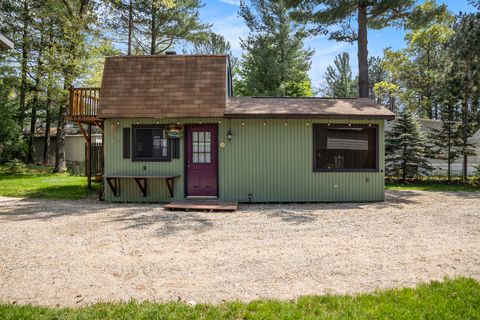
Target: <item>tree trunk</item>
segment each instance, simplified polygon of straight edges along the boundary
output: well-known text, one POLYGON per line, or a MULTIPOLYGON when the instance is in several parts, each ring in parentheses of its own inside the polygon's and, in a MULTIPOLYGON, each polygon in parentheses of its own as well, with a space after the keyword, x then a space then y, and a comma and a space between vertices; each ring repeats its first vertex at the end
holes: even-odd
POLYGON ((468 178, 468 155, 467 151, 468 147, 468 114, 469 110, 468 106, 469 96, 469 88, 470 82, 468 78, 469 76, 469 67, 467 62, 465 73, 465 77, 463 87, 464 85, 463 104, 463 113, 462 117, 463 127, 463 138, 462 136, 463 144, 463 154, 462 177, 462 182, 466 183, 468 178))
POLYGON ((447 159, 448 157, 447 164, 447 175, 448 183, 452 182, 451 181, 451 146, 451 142, 449 142, 447 154, 447 159))
POLYGON ((50 138, 51 116, 51 107, 52 103, 51 90, 51 86, 49 83, 49 86, 47 90, 46 112, 45 125, 44 144, 43 155, 43 159, 42 163, 45 165, 49 164, 49 160, 50 138))
POLYGON ((56 141, 55 156, 55 164, 53 172, 61 173, 65 172, 67 168, 66 165, 65 148, 64 150, 65 143, 65 139, 66 111, 67 109, 63 103, 60 107, 59 117, 58 121, 56 138, 55 143, 56 141))
POLYGON ((151 55, 155 55, 156 53, 156 16, 155 3, 156 2, 152 1, 151 24, 151 44, 150 53, 151 55))
POLYGON ((369 90, 368 67, 368 51, 367 26, 368 22, 367 17, 367 12, 365 4, 359 2, 358 9, 358 56, 359 78, 359 98, 369 98, 369 90))
POLYGON ((468 176, 468 153, 466 152, 468 147, 468 99, 467 101, 465 98, 463 110, 464 108, 463 123, 463 138, 462 136, 463 144, 463 156, 462 175, 462 182, 467 182, 468 176))
POLYGON ((132 1, 134 0, 130 0, 129 3, 129 11, 128 30, 128 44, 127 55, 131 55, 132 51, 132 42, 133 24, 133 5, 132 1))
POLYGON ((29 13, 28 1, 24 1, 23 12, 23 17, 22 40, 22 47, 21 70, 21 82, 19 98, 19 108, 18 123, 22 130, 23 130, 26 109, 27 79, 28 57, 29 46, 28 41, 29 13))
MULTIPOLYGON (((36 128, 37 118, 37 113, 38 97, 40 90, 40 84, 41 78, 43 74, 43 58, 44 34, 42 29, 41 33, 39 46, 37 60, 37 70, 35 78, 34 98, 33 99, 32 104, 29 139, 28 144, 27 163, 34 164, 34 152, 35 154, 34 145, 34 141, 36 128)), ((41 23, 43 24, 43 20, 41 23)))

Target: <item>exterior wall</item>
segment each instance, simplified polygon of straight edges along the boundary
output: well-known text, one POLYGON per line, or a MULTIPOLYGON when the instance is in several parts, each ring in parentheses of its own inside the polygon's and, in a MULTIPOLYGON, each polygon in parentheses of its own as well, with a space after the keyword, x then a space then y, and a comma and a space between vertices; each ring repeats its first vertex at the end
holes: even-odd
MULTIPOLYGON (((65 138, 65 149, 66 161, 71 162, 78 162, 82 163, 85 162, 85 141, 83 135, 67 135, 65 138)), ((40 163, 43 159, 43 154, 44 142, 43 137, 36 137, 34 141, 35 151, 35 161, 40 163)), ((51 137, 49 150, 48 152, 50 161, 54 163, 55 155, 55 143, 56 137, 51 137)), ((92 142, 101 142, 101 134, 92 134, 92 142)))
MULTIPOLYGON (((184 137, 180 142, 180 159, 173 159, 169 162, 133 162, 129 159, 122 159, 122 129, 137 123, 142 124, 164 124, 168 123, 197 124, 201 121, 205 124, 211 123, 218 124, 219 139, 218 143, 224 142, 226 146, 219 149, 219 200, 237 200, 241 202, 248 202, 251 193, 253 202, 336 202, 359 201, 382 201, 384 197, 384 124, 383 120, 367 121, 361 120, 353 121, 346 120, 262 119, 205 119, 113 119, 105 121, 105 174, 181 174, 180 178, 175 179, 174 199, 184 199, 184 137), (379 172, 313 172, 313 156, 312 123, 332 123, 375 124, 379 125, 379 172), (234 138, 229 142, 225 136, 230 128, 234 138)), ((143 197, 134 181, 122 179, 120 183, 120 197, 114 197, 109 187, 106 185, 106 201, 164 202, 169 200, 165 181, 148 179, 147 184, 147 198, 143 197)))

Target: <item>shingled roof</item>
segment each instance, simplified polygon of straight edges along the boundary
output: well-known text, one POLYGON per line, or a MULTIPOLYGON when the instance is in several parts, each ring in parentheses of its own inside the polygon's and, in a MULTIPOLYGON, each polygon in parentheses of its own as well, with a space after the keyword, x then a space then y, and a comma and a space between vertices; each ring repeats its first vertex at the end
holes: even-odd
POLYGON ((227 85, 228 55, 158 55, 156 56, 133 56, 111 57, 106 59, 102 81, 101 94, 98 117, 103 118, 162 117, 221 117, 224 113, 228 88, 227 85))
POLYGON ((107 58, 105 64, 98 113, 98 118, 183 117, 238 117, 309 118, 395 119, 393 113, 369 99, 294 98, 284 97, 228 97, 229 65, 227 55, 158 55, 156 56, 127 56, 107 58))
POLYGON ((310 97, 302 98, 280 97, 230 97, 227 101, 227 105, 225 111, 225 116, 233 118, 248 118, 252 117, 263 118, 328 118, 371 119, 381 119, 392 120, 396 116, 391 111, 367 98, 338 99, 310 97))

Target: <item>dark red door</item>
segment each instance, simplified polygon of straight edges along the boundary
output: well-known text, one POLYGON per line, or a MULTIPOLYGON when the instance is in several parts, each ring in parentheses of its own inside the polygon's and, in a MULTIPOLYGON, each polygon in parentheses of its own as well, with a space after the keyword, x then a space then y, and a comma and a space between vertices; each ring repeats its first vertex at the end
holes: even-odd
POLYGON ((217 184, 217 172, 218 159, 217 144, 217 125, 196 125, 186 127, 186 172, 187 196, 218 196, 217 184))

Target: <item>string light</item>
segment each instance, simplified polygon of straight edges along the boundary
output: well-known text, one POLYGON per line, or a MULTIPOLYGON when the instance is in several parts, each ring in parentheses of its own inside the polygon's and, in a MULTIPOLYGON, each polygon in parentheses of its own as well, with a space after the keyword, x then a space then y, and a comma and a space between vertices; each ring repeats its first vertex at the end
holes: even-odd
POLYGON ((351 123, 348 123, 349 128, 351 125, 351 123))
POLYGON ((219 120, 218 123, 221 124, 222 122, 223 121, 219 120))
POLYGON ((309 122, 307 120, 306 125, 309 126, 309 122))
POLYGON ((266 122, 263 122, 263 125, 266 126, 266 122))
POLYGON ((199 120, 199 124, 202 124, 202 120, 199 120))
POLYGON ((137 126, 139 123, 139 121, 136 121, 137 126))
POLYGON ((286 120, 284 124, 286 127, 288 124, 288 122, 286 120))
POLYGON ((244 126, 245 124, 246 123, 242 122, 241 125, 244 126))
POLYGON ((329 121, 327 125, 330 126, 330 122, 329 121))

